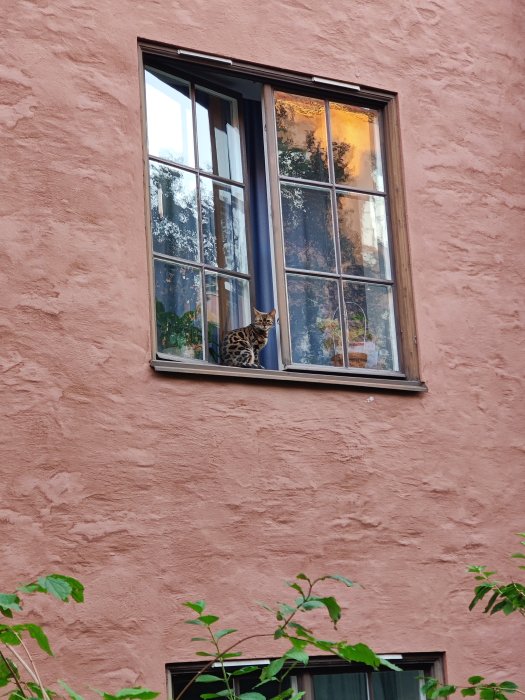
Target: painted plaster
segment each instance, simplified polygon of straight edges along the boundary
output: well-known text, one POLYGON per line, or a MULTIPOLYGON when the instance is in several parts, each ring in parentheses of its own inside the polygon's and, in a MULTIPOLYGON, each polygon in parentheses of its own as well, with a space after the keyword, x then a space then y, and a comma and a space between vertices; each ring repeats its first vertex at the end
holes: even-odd
MULTIPOLYGON (((257 1, 19 0, 15 8, 3 5, 0 81, 1 225, 2 480, 0 509, 3 591, 41 572, 59 571, 79 577, 88 587, 85 606, 57 608, 51 601, 34 607, 57 621, 49 628, 58 656, 46 665, 46 677, 65 677, 80 691, 91 685, 110 689, 140 683, 162 689, 165 663, 193 658, 181 601, 202 596, 236 628, 266 619, 253 601, 282 598, 282 582, 300 571, 345 573, 367 587, 350 593, 341 633, 387 652, 446 650, 450 680, 460 681, 473 672, 525 682, 520 666, 525 640, 519 620, 489 619, 467 611, 472 581, 464 572, 467 563, 491 563, 509 574, 515 570, 505 555, 516 549, 514 533, 523 530, 523 233, 519 87, 523 15, 516 2, 480 0, 323 1, 257 1), (148 260, 144 209, 137 37, 391 90, 399 92, 410 235, 422 374, 431 391, 422 396, 215 382, 155 375, 150 368, 148 260)), ((244 648, 249 656, 268 654, 264 642, 244 648)))

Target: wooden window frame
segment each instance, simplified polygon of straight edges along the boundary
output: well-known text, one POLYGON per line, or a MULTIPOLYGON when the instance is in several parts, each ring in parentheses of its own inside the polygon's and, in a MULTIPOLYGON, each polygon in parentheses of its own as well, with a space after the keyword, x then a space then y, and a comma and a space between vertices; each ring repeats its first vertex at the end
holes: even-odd
MULTIPOLYGON (((388 214, 390 226, 392 275, 395 285, 394 304, 400 368, 399 372, 354 368, 334 368, 327 366, 300 366, 285 362, 279 370, 257 370, 222 366, 200 361, 189 362, 159 358, 156 351, 150 364, 155 371, 180 375, 191 374, 237 380, 279 381, 295 384, 320 384, 421 393, 427 391, 427 386, 420 379, 416 324, 410 263, 410 252, 401 147, 401 133, 397 95, 393 92, 343 84, 309 75, 272 69, 266 66, 242 62, 222 56, 197 55, 189 49, 169 47, 139 39, 139 67, 144 107, 142 111, 145 176, 147 235, 151 242, 151 225, 149 209, 149 175, 145 105, 144 54, 154 55, 170 59, 175 67, 180 61, 187 64, 190 57, 192 66, 210 69, 219 67, 222 73, 228 73, 235 77, 253 79, 263 84, 263 121, 267 167, 268 212, 272 247, 275 290, 280 313, 287 309, 281 229, 278 179, 273 99, 268 99, 275 89, 309 95, 331 101, 344 100, 356 105, 380 110, 382 117, 382 142, 385 177, 385 192, 388 199, 388 214)), ((156 337, 154 300, 151 294, 152 338, 156 337)), ((252 239, 248 234, 249 261, 252 266, 252 239)), ((150 264, 150 282, 154 290, 153 263, 150 264)), ((287 327, 283 333, 283 347, 287 342, 287 327)), ((246 167, 244 144, 242 165, 246 167)), ((287 315, 281 326, 289 325, 287 315)))

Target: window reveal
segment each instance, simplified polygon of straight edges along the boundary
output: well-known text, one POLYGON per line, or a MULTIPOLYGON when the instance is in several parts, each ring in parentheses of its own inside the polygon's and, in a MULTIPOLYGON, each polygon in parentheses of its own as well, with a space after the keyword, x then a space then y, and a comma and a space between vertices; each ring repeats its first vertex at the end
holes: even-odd
POLYGON ((390 223, 393 214, 400 221, 399 206, 391 206, 387 182, 393 171, 385 157, 384 110, 380 102, 348 95, 310 94, 313 89, 292 85, 284 89, 255 76, 148 55, 145 62, 151 237, 153 247, 157 357, 182 362, 220 364, 219 348, 223 333, 251 322, 251 305, 266 311, 277 305, 280 319, 280 345, 274 339, 263 353, 263 366, 272 369, 417 378, 417 365, 407 352, 400 354, 399 337, 407 344, 413 324, 410 319, 409 279, 402 285, 401 310, 396 298, 396 280, 390 223))

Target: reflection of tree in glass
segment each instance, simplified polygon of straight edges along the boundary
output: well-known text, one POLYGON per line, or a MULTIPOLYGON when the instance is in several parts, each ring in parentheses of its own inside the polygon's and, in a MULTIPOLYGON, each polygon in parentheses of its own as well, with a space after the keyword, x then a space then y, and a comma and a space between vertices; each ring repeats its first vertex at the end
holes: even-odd
POLYGON ((155 251, 189 260, 199 260, 199 249, 197 207, 195 185, 195 179, 193 175, 165 166, 151 165, 151 206, 152 228, 155 251))
MULTIPOLYGON (((286 103, 282 100, 277 100, 275 110, 278 139, 279 161, 280 171, 282 175, 304 179, 323 181, 328 181, 328 155, 320 139, 315 139, 315 128, 304 132, 304 145, 298 142, 294 129, 296 121, 295 107, 290 103, 286 103)), ((352 176, 350 172, 348 163, 352 160, 352 153, 354 148, 351 144, 343 142, 334 142, 332 146, 336 182, 349 182, 352 176)))
POLYGON ((321 190, 284 185, 281 189, 283 221, 287 265, 294 268, 327 271, 335 271, 335 253, 332 226, 332 213, 329 193, 321 190))

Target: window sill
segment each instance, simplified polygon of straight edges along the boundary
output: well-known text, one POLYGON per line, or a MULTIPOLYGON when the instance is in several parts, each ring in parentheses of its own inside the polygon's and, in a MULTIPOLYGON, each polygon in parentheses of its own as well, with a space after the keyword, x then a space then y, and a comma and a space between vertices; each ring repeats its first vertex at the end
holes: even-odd
POLYGON ((423 382, 396 378, 388 378, 383 376, 330 374, 294 371, 262 370, 195 363, 189 363, 167 360, 152 360, 150 364, 155 371, 173 374, 185 374, 251 381, 282 382, 297 384, 311 384, 352 387, 352 388, 375 389, 419 393, 428 391, 427 387, 423 382))

